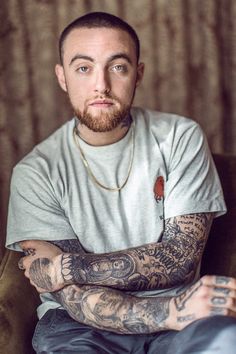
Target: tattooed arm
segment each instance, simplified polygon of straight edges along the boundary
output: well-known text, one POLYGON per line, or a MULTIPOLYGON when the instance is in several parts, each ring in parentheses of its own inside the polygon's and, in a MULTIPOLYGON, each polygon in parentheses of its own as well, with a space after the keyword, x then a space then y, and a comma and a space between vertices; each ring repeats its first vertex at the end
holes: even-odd
POLYGON ((117 252, 102 254, 89 254, 81 251, 78 253, 64 251, 56 255, 53 259, 39 258, 40 254, 36 255, 36 259, 31 265, 30 270, 33 276, 39 268, 44 268, 45 275, 50 279, 50 287, 45 287, 45 291, 54 291, 71 284, 89 284, 112 287, 117 289, 133 291, 142 290, 151 290, 175 286, 185 283, 189 283, 194 277, 197 267, 202 256, 209 230, 212 222, 213 214, 207 214, 194 214, 175 217, 167 220, 164 232, 162 238, 162 242, 153 243, 117 252))
POLYGON ((198 264, 201 259, 207 237, 213 217, 212 214, 191 214, 172 218, 167 220, 162 238, 162 242, 158 242, 122 251, 105 254, 84 254, 83 256, 74 254, 63 254, 59 256, 61 268, 61 272, 64 284, 93 284, 112 287, 119 289, 134 291, 139 290, 151 290, 174 286, 184 283, 190 282, 193 278, 198 264))
POLYGON ((64 288, 53 294, 57 300, 67 311, 72 318, 81 323, 102 329, 125 334, 139 334, 156 332, 169 329, 180 330, 192 322, 200 318, 212 316, 218 314, 236 317, 236 279, 217 276, 205 276, 179 296, 171 298, 166 297, 164 298, 139 298, 114 289, 94 286, 81 286, 71 285, 64 288))
MULTIPOLYGON (((58 291, 51 294, 67 311, 69 315, 77 321, 94 327, 119 333, 150 333, 168 329, 180 330, 193 321, 204 317, 217 314, 228 315, 236 317, 236 280, 232 278, 209 276, 205 276, 179 296, 171 298, 140 298, 128 295, 127 293, 108 288, 95 286, 83 286, 69 285, 58 291)), ((62 249, 57 248, 59 252, 84 252, 82 248, 77 240, 68 240, 52 242, 62 249)), ((38 275, 38 285, 43 286, 46 279, 43 275, 43 272, 36 272, 38 275)), ((28 253, 34 255, 34 249, 28 249, 28 253)), ((42 248, 46 246, 44 241, 42 248)))

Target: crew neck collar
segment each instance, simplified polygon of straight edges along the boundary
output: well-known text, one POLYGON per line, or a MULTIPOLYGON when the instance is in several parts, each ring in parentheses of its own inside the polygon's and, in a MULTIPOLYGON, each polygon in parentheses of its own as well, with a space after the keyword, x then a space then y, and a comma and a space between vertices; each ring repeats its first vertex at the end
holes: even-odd
MULTIPOLYGON (((132 115, 132 117, 133 121, 130 126, 128 131, 127 132, 121 139, 114 143, 106 145, 97 146, 91 145, 86 142, 79 136, 77 136, 79 143, 81 147, 86 153, 86 154, 94 156, 103 156, 104 158, 109 157, 114 157, 118 155, 120 155, 127 145, 129 145, 131 138, 131 132, 133 128, 134 130, 134 119, 132 115)), ((78 117, 74 117, 74 128, 79 122, 78 117)), ((75 143, 73 138, 73 143, 74 147, 78 150, 78 148, 75 143)))

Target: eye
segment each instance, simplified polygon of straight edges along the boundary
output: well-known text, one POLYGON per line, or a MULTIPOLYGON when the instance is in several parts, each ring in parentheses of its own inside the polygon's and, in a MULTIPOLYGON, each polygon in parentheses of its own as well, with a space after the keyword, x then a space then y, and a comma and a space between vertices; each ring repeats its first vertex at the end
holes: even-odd
POLYGON ((77 68, 76 71, 77 72, 83 73, 87 73, 89 71, 89 67, 87 66, 81 66, 77 68))
POLYGON ((116 64, 118 65, 114 65, 111 69, 111 70, 119 73, 123 73, 127 72, 127 66, 122 64, 116 64))

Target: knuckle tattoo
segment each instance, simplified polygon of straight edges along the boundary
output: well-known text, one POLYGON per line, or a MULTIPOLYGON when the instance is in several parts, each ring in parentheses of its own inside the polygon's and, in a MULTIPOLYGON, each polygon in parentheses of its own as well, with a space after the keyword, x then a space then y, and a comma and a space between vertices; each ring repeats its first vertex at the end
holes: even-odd
POLYGON ((224 295, 229 295, 231 291, 230 289, 221 287, 214 287, 214 291, 218 293, 220 293, 224 295))
POLYGON ((210 314, 211 316, 218 315, 226 315, 227 313, 225 309, 220 307, 213 307, 211 310, 210 314))
POLYGON ((213 297, 211 300, 212 304, 215 305, 225 305, 227 301, 228 300, 224 297, 213 297))
POLYGON ((218 285, 225 285, 229 284, 230 280, 230 278, 225 276, 216 276, 215 279, 215 283, 218 285))

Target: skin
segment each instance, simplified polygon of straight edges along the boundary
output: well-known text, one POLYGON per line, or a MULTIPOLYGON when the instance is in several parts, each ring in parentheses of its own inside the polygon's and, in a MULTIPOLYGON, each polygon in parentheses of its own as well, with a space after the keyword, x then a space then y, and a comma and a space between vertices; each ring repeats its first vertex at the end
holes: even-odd
MULTIPOLYGON (((146 297, 140 298, 133 296, 121 291, 107 287, 87 285, 69 285, 57 291, 51 293, 58 302, 65 308, 72 318, 79 322, 98 328, 115 332, 121 334, 132 334, 151 333, 169 329, 180 330, 197 319, 217 315, 223 315, 236 317, 236 279, 222 276, 204 276, 180 295, 175 297, 150 298, 146 297)), ((77 253, 84 254, 84 251, 78 240, 67 240, 63 241, 53 241, 54 244, 42 241, 27 241, 20 243, 25 252, 29 249, 29 255, 21 261, 20 267, 25 269, 25 273, 33 285, 35 277, 39 274, 44 274, 43 280, 47 282, 47 276, 42 269, 38 272, 30 272, 30 265, 35 261, 30 260, 39 258, 43 264, 45 259, 52 259, 55 253, 60 254, 64 252, 77 253)))
POLYGON ((193 214, 172 218, 167 220, 164 232, 162 238, 162 242, 157 242, 117 252, 102 254, 87 254, 83 251, 76 253, 62 253, 51 245, 43 242, 35 241, 21 243, 22 249, 35 249, 35 254, 22 259, 23 266, 26 270, 25 275, 31 279, 32 283, 40 292, 55 291, 60 289, 67 285, 76 284, 91 284, 111 287, 123 290, 135 291, 142 290, 153 290, 176 286, 186 283, 190 283, 194 277, 198 263, 201 259, 207 237, 213 217, 211 214, 193 214), (50 245, 50 250, 46 250, 50 245), (40 278, 38 274, 42 274, 40 278))
MULTIPOLYGON (((112 114, 123 107, 130 108, 134 97, 136 87, 140 84, 143 76, 144 67, 144 63, 137 63, 136 53, 134 44, 130 36, 126 32, 114 29, 100 28, 80 28, 72 31, 66 39, 63 48, 63 66, 58 64, 55 69, 59 84, 64 91, 67 92, 71 103, 75 110, 83 114, 86 110, 90 115, 103 123, 105 118, 106 114, 112 114), (104 104, 101 100, 105 100, 104 104)), ((121 139, 127 133, 129 126, 121 124, 111 131, 102 133, 95 132, 81 124, 78 128, 80 136, 91 145, 105 145, 113 143, 121 139)))
POLYGON ((78 321, 98 328, 111 331, 122 334, 135 334, 152 333, 164 330, 181 330, 189 324, 198 319, 216 315, 227 315, 236 317, 236 280, 232 278, 209 276, 205 276, 180 296, 169 298, 139 298, 125 294, 120 291, 99 287, 95 287, 83 286, 79 287, 74 285, 66 287, 55 294, 55 296, 73 318, 78 321), (223 281, 225 285, 219 288, 219 284, 223 281))
MULTIPOLYGON (((180 329, 199 318, 220 314, 236 316, 236 280, 231 278, 210 276, 202 278, 181 295, 170 298, 139 298, 128 294, 125 290, 144 290, 158 289, 191 282, 203 251, 213 216, 209 213, 180 216, 166 220, 162 241, 122 251, 98 255, 86 254, 78 240, 65 240, 52 243, 41 241, 29 241, 21 242, 21 247, 27 255, 19 261, 19 267, 24 270, 32 285, 40 292, 50 292, 75 320, 98 328, 121 333, 150 333, 168 329, 180 329)), ((56 65, 56 73, 60 86, 66 91, 75 110, 81 114, 89 113, 91 118, 104 129, 108 120, 111 120, 115 112, 127 109, 131 106, 135 91, 142 78, 144 65, 137 62, 134 45, 129 35, 122 31, 102 28, 98 29, 73 29, 63 46, 63 66, 56 65)), ((82 139, 93 145, 104 145, 113 143, 124 137, 132 121, 125 115, 126 125, 123 121, 113 129, 99 133, 90 129, 84 124, 79 124, 78 129, 82 139)))

